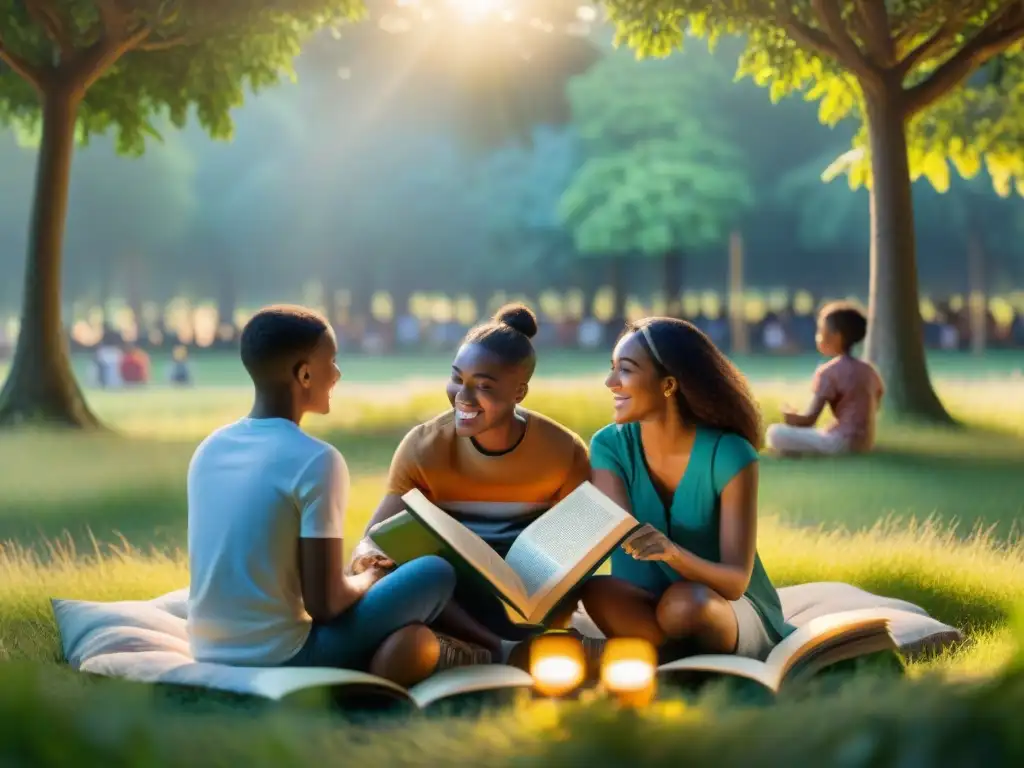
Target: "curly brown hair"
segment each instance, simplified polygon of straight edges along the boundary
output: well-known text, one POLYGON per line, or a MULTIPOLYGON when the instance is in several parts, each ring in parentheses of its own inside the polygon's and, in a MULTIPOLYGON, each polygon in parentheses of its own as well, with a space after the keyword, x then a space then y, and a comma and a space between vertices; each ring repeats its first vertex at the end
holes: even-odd
POLYGON ((626 333, 638 332, 637 337, 650 356, 661 375, 675 377, 679 386, 676 398, 681 415, 685 421, 740 435, 760 451, 763 440, 762 420, 759 408, 745 377, 700 329, 685 320, 655 316, 627 325, 626 333))

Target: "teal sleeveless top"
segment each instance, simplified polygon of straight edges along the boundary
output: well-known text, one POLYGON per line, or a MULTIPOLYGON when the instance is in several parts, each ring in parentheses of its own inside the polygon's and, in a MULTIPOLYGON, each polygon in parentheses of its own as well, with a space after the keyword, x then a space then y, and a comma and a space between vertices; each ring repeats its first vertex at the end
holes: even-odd
MULTIPOLYGON (((756 449, 741 436, 702 427, 698 428, 687 468, 673 495, 670 508, 666 508, 649 473, 641 442, 639 423, 608 425, 595 434, 591 441, 590 456, 592 468, 611 471, 621 478, 626 487, 634 515, 640 522, 652 525, 674 542, 699 557, 714 562, 720 562, 720 499, 722 491, 735 476, 758 457, 756 449)), ((745 594, 761 617, 769 634, 777 643, 794 630, 784 619, 778 594, 756 554, 749 586, 745 594)), ((611 556, 612 575, 658 594, 682 577, 664 563, 636 561, 620 547, 611 556)))

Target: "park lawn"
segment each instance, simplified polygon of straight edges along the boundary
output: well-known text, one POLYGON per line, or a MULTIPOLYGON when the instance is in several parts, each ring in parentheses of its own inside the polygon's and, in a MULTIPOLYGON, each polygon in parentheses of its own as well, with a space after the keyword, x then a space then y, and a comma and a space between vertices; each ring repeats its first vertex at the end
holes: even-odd
MULTIPOLYGON (((93 394, 96 409, 122 434, 89 437, 28 434, 0 435, 0 540, 13 540, 0 549, 0 659, 16 663, 0 666, 0 727, 24 742, 25 755, 63 745, 86 764, 178 764, 214 749, 225 763, 230 754, 251 764, 297 764, 322 757, 322 750, 393 766, 488 755, 492 764, 570 764, 614 754, 613 762, 721 755, 725 764, 785 764, 813 742, 815 758, 851 750, 869 756, 888 736, 870 731, 889 713, 888 731, 924 732, 936 718, 964 717, 957 707, 980 711, 997 698, 1016 712, 1024 702, 1024 683, 1013 676, 993 691, 955 685, 948 680, 987 680, 1013 657, 1016 642, 1011 615, 1024 601, 1024 552, 1014 526, 1024 515, 1024 402, 1011 396, 1018 381, 939 382, 943 397, 972 428, 957 432, 900 428, 886 429, 877 455, 846 460, 763 461, 759 547, 769 573, 778 584, 837 579, 916 602, 969 633, 964 647, 911 669, 916 681, 896 687, 889 682, 816 700, 795 699, 757 713, 709 699, 688 708, 666 704, 636 719, 592 705, 553 711, 536 706, 466 722, 452 720, 404 725, 402 739, 274 711, 256 716, 226 709, 198 719, 195 708, 153 701, 150 688, 105 681, 89 684, 58 666, 59 648, 47 598, 54 596, 94 599, 147 598, 188 583, 183 555, 184 475, 192 449, 207 431, 245 412, 249 392, 238 387, 93 394), (864 743, 846 744, 850 732, 867 728, 864 743), (168 752, 188 734, 194 746, 168 752), (104 712, 102 727, 88 712, 104 712), (639 748, 634 736, 649 733, 639 748)), ((345 537, 355 541, 378 498, 391 453, 407 427, 445 407, 437 386, 408 381, 398 384, 343 384, 332 417, 311 422, 309 427, 339 445, 356 477, 345 537)), ((563 421, 586 437, 608 420, 609 408, 598 376, 538 380, 527 404, 563 421)), ((769 418, 783 401, 799 402, 807 385, 763 380, 755 387, 769 418)))

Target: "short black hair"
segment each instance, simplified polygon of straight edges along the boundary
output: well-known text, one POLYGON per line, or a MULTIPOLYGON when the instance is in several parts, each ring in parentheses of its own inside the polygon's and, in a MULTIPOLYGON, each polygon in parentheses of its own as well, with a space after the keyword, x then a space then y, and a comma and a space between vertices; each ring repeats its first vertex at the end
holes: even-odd
POLYGON ((480 345, 497 356, 505 363, 511 365, 525 365, 528 377, 532 376, 535 366, 535 351, 531 340, 538 332, 537 317, 525 304, 506 304, 498 310, 490 321, 480 324, 469 331, 464 340, 464 344, 472 343, 480 345))
POLYGON ((848 351, 865 339, 867 331, 867 319, 862 310, 850 302, 834 302, 824 306, 819 314, 819 318, 830 330, 839 335, 845 351, 848 351))
POLYGON ((304 307, 292 305, 275 305, 261 309, 249 319, 242 331, 240 341, 240 352, 243 365, 256 384, 267 383, 281 374, 280 366, 293 364, 312 351, 325 335, 334 335, 330 323, 319 313, 304 307))

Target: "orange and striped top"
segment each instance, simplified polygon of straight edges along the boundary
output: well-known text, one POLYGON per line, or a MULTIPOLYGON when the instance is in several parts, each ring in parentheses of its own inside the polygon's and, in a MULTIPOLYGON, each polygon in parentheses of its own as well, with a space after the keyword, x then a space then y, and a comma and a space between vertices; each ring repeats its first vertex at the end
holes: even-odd
POLYGON ((541 514, 570 493, 590 476, 588 448, 578 435, 555 421, 540 414, 520 408, 519 413, 525 418, 526 428, 523 438, 509 451, 496 455, 482 452, 470 438, 456 436, 454 412, 448 411, 412 429, 401 442, 392 460, 386 492, 400 496, 417 488, 432 502, 469 527, 500 552, 507 549, 523 529, 541 514))

